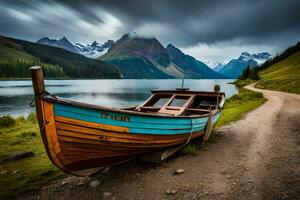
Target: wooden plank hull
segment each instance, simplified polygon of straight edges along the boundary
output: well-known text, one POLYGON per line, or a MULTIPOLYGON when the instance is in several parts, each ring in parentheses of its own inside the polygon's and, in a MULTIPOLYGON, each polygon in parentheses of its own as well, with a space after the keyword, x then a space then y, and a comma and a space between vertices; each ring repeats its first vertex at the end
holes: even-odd
MULTIPOLYGON (((148 113, 126 110, 119 110, 60 99, 50 94, 45 91, 42 69, 41 67, 36 66, 30 68, 32 76, 33 85, 35 96, 36 111, 42 137, 48 156, 55 165, 65 172, 83 176, 92 174, 100 170, 105 167, 123 162, 134 158, 140 155, 173 146, 186 143, 192 139, 202 136, 208 121, 215 124, 219 117, 222 109, 217 105, 214 112, 210 110, 204 115, 176 116, 148 113)), ((220 93, 212 93, 202 92, 202 95, 219 97, 220 93)), ((189 93, 196 93, 191 90, 189 93)))
MULTIPOLYGON (((67 105, 44 101, 42 101, 44 115, 46 123, 44 128, 46 141, 45 144, 49 156, 54 164, 66 172, 76 175, 89 175, 105 167, 132 159, 140 155, 168 147, 184 143, 187 141, 191 133, 191 140, 202 135, 208 118, 179 118, 179 119, 139 116, 78 107, 71 105, 67 105)), ((217 122, 220 112, 213 117, 213 123, 217 122)))

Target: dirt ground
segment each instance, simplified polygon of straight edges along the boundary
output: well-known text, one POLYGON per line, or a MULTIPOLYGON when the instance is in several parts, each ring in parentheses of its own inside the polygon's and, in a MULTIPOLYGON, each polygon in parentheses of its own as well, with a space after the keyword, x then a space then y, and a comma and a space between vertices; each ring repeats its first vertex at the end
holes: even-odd
POLYGON ((245 199, 300 199, 300 95, 258 89, 248 86, 249 89, 262 92, 268 101, 258 108, 247 114, 245 118, 215 131, 220 138, 216 143, 208 143, 193 155, 181 156, 158 165, 147 164, 135 161, 111 168, 93 177, 82 178, 70 176, 62 180, 56 181, 42 188, 41 190, 24 195, 18 199, 61 199, 65 200, 76 199, 140 199, 144 200, 153 199, 245 199), (184 173, 174 176, 174 170, 183 169, 184 173))

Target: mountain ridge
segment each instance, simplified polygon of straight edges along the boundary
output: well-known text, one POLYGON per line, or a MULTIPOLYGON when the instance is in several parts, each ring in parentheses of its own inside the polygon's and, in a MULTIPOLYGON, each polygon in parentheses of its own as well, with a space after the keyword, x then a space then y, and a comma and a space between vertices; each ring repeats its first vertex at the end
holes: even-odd
POLYGON ((226 77, 215 72, 203 63, 188 55, 183 54, 178 48, 170 44, 166 48, 155 38, 147 38, 132 36, 129 34, 125 34, 118 40, 112 46, 104 55, 99 58, 112 64, 118 67, 125 77, 130 78, 159 78, 163 77, 172 78, 224 78, 226 77), (143 63, 145 65, 143 70, 142 67, 143 63), (135 73, 130 73, 131 69, 135 73), (144 75, 141 72, 148 74, 144 75), (187 61, 186 64, 183 60, 187 61))
POLYGON ((48 37, 44 37, 36 41, 36 43, 44 45, 56 47, 75 53, 83 55, 89 58, 97 58, 107 52, 108 49, 113 45, 114 41, 112 40, 107 40, 106 42, 102 43, 95 41, 90 44, 84 44, 77 42, 73 44, 64 36, 60 39, 51 39, 48 37))
POLYGON ((51 39, 47 37, 44 37, 36 41, 36 43, 44 45, 46 45, 61 48, 74 53, 79 53, 79 52, 73 44, 64 36, 60 39, 51 39))
POLYGON ((246 52, 242 52, 240 56, 236 59, 233 59, 231 60, 225 65, 221 68, 220 68, 216 71, 226 76, 233 78, 238 78, 247 67, 253 68, 258 66, 260 65, 270 58, 271 58, 271 54, 265 52, 253 54, 251 54, 245 51, 246 52))
POLYGON ((117 68, 102 61, 85 57, 60 48, 17 39, 0 36, 0 51, 1 55, 0 60, 0 77, 5 78, 24 78, 31 77, 28 68, 34 65, 42 65, 45 73, 45 77, 56 78, 120 78, 120 74, 117 68))

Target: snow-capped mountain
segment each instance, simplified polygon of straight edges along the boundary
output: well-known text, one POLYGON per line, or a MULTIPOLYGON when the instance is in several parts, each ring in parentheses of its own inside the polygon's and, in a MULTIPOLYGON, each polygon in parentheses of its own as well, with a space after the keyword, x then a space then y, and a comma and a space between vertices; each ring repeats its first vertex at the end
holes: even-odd
POLYGON ((91 44, 87 44, 87 45, 79 43, 77 43, 74 45, 65 37, 64 37, 60 39, 51 39, 47 37, 45 37, 40 39, 35 43, 37 43, 45 45, 52 46, 64 49, 71 52, 81 54, 87 57, 93 58, 97 58, 106 53, 109 48, 114 44, 114 40, 109 40, 102 44, 95 41, 91 44))
POLYGON ((219 62, 215 62, 214 63, 210 63, 207 65, 215 71, 218 71, 226 65, 226 63, 219 62))
POLYGON ((271 54, 264 52, 255 54, 251 54, 247 52, 243 52, 239 57, 238 59, 233 59, 226 64, 226 65, 221 68, 216 69, 216 67, 214 70, 224 75, 229 77, 236 78, 240 76, 244 69, 246 69, 248 65, 251 68, 258 66, 263 63, 271 57, 271 54))
POLYGON ((109 48, 114 44, 114 42, 113 40, 109 40, 102 44, 95 41, 91 44, 85 45, 80 43, 76 43, 75 46, 80 52, 83 55, 87 57, 96 58, 97 58, 106 53, 109 48))
POLYGON ((37 43, 45 45, 52 46, 64 49, 71 52, 76 53, 80 53, 76 47, 65 37, 62 38, 58 40, 56 39, 51 39, 47 37, 45 37, 40 39, 35 43, 37 43))

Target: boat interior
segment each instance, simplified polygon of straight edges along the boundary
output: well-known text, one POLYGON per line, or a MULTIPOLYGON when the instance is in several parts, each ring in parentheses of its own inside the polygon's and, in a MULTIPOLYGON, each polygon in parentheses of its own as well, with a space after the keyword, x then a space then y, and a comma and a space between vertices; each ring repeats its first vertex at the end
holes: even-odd
POLYGON ((212 113, 214 113, 223 106, 225 98, 225 93, 209 92, 192 92, 194 91, 185 92, 163 91, 152 91, 152 95, 142 104, 134 108, 128 109, 129 110, 133 110, 138 112, 162 114, 166 115, 179 116, 206 115, 212 113))

